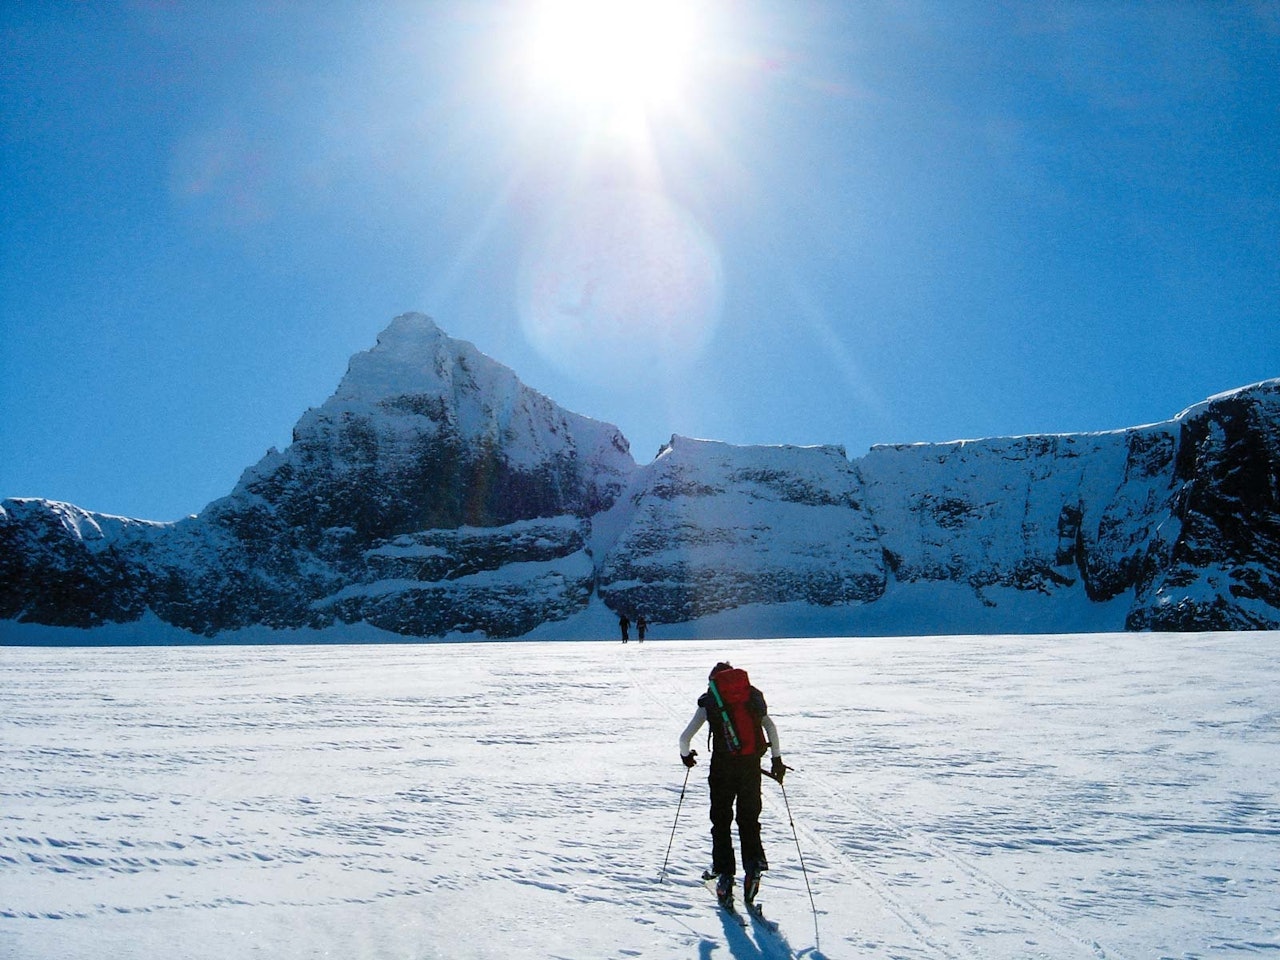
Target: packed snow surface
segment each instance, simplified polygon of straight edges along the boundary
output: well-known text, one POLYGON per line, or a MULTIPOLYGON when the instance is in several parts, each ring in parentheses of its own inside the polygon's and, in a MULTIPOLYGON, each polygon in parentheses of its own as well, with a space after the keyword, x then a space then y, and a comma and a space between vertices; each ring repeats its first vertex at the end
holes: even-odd
POLYGON ((100 958, 611 958, 1179 958, 1274 954, 1280 949, 1280 634, 1222 633, 594 643, 77 648, 0 648, 0 956, 25 960, 100 958), (726 658, 750 671, 780 729, 795 836, 778 785, 765 781, 764 837, 771 864, 761 898, 781 933, 727 923, 698 879, 709 858, 704 762, 686 778, 675 745, 713 662, 726 658))

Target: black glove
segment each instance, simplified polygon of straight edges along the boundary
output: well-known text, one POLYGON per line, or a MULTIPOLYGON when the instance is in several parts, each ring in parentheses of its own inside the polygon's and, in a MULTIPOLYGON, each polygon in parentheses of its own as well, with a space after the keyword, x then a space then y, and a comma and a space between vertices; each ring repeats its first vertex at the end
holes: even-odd
POLYGON ((680 756, 682 761, 686 767, 691 768, 696 765, 696 750, 691 750, 689 754, 680 756))
POLYGON ((771 768, 770 772, 772 777, 780 783, 783 781, 787 768, 780 756, 773 756, 771 763, 771 768))

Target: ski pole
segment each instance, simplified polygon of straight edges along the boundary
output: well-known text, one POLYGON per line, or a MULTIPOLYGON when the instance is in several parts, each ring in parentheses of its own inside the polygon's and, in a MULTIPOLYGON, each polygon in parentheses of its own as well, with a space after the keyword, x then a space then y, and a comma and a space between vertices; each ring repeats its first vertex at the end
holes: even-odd
POLYGON ((798 835, 782 778, 768 775, 778 783, 783 795, 787 813, 796 846, 800 864, 804 878, 807 892, 810 900, 815 929, 815 950, 820 949, 820 937, 818 923, 818 917, 805 863, 798 839, 798 835))
POLYGON ((686 772, 681 791, 671 835, 659 879, 660 883, 665 882, 665 874, 671 849, 673 843, 679 816, 686 790, 691 767, 686 766, 686 772))

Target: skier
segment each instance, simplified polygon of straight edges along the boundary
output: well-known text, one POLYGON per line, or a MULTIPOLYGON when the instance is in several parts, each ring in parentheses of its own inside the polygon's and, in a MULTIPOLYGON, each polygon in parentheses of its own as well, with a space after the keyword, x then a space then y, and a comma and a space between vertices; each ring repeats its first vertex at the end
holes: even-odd
POLYGON ((643 642, 645 638, 647 627, 647 621, 642 612, 637 618, 636 625, 639 642, 643 642))
POLYGON ((622 643, 628 643, 629 637, 630 619, 623 613, 619 615, 619 624, 622 643))
POLYGON ((735 811, 744 870, 743 894, 749 908, 754 905, 762 873, 769 868, 760 836, 761 788, 761 759, 768 748, 772 756, 770 775, 781 782, 785 773, 776 726, 768 714, 764 695, 749 683, 746 672, 719 661, 710 672, 707 692, 698 699, 696 712, 678 739, 682 762, 691 769, 696 763, 696 752, 690 748, 693 737, 705 722, 709 725, 712 750, 709 779, 712 850, 712 872, 717 878, 716 895, 722 905, 732 909, 736 864, 731 832, 735 811))

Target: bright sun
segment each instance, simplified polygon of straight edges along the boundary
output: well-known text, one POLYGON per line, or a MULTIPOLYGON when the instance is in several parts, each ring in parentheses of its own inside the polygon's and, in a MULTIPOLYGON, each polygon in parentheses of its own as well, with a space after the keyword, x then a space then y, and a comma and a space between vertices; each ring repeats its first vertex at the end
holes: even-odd
POLYGON ((646 113, 675 105, 682 95, 695 40, 690 0, 547 0, 541 6, 531 40, 530 54, 535 81, 559 97, 581 106, 616 112, 641 111, 646 113))
POLYGON ((711 236, 668 191, 668 171, 661 161, 659 132, 668 126, 696 128, 695 82, 709 61, 701 54, 708 32, 705 0, 535 0, 523 9, 531 18, 513 38, 520 51, 514 62, 528 87, 516 102, 533 105, 526 128, 546 135, 553 146, 567 145, 567 188, 531 235, 521 258, 519 297, 520 320, 528 341, 552 364, 586 382, 608 387, 639 378, 669 377, 678 382, 711 342, 722 312, 724 279, 718 248, 711 236))

